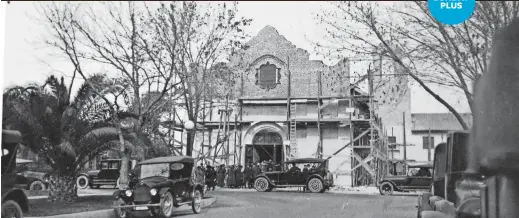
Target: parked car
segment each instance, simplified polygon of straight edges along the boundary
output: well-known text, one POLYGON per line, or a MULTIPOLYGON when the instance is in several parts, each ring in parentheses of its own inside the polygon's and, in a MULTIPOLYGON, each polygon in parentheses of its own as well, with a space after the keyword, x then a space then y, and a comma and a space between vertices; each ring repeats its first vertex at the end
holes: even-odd
POLYGON ((328 160, 316 158, 301 158, 290 160, 285 162, 285 170, 279 171, 265 172, 261 173, 254 178, 254 186, 257 191, 262 192, 266 192, 270 191, 274 188, 303 187, 307 187, 310 192, 321 193, 333 186, 333 178, 332 174, 328 169, 328 160), (312 164, 319 165, 314 169, 309 169, 309 173, 305 173, 299 168, 293 168, 299 164, 312 164), (289 169, 289 165, 295 166, 289 169))
POLYGON ((2 130, 2 140, 1 145, 2 149, 1 168, 1 203, 2 201, 1 210, 1 217, 10 217, 23 218, 23 212, 29 212, 29 202, 27 197, 23 190, 15 188, 16 174, 15 168, 16 164, 16 154, 22 137, 19 131, 6 130, 2 130))
POLYGON ((126 190, 119 190, 113 193, 115 198, 114 205, 114 211, 117 216, 121 218, 127 217, 144 212, 157 216, 172 217, 174 207, 179 207, 186 204, 191 206, 194 213, 201 213, 202 199, 204 192, 204 186, 205 178, 203 170, 200 166, 196 168, 194 158, 186 156, 171 156, 151 159, 140 162, 132 172, 139 176, 133 177, 136 181, 130 182, 131 186, 126 190))
MULTIPOLYGON (((436 146, 434 153, 434 167, 432 189, 428 192, 423 193, 418 196, 417 218, 429 217, 429 215, 423 216, 423 214, 427 214, 435 210, 435 203, 443 200, 442 204, 447 205, 451 205, 453 211, 462 212, 458 209, 467 207, 474 212, 476 217, 479 217, 481 206, 480 201, 480 189, 483 185, 484 178, 480 175, 474 174, 470 175, 464 172, 468 162, 468 157, 466 154, 469 149, 469 133, 465 131, 448 132, 447 143, 442 143, 436 146), (471 180, 463 180, 469 178, 471 180)), ((462 216, 457 217, 473 217, 466 214, 462 216)))
POLYGON ((16 168, 17 174, 16 178, 15 185, 20 188, 30 190, 46 190, 48 187, 48 173, 43 172, 39 172, 32 170, 27 166, 33 163, 33 160, 18 159, 17 157, 17 161, 16 168))
MULTIPOLYGON (((108 185, 118 187, 121 164, 121 159, 105 159, 101 160, 99 166, 97 170, 92 170, 81 174, 77 177, 76 184, 78 188, 83 189, 89 187, 93 189, 98 188, 102 185, 108 185)), ((129 167, 131 168, 131 163, 129 167)))
POLYGON ((382 178, 378 185, 379 191, 382 195, 391 195, 394 191, 400 192, 404 192, 420 190, 428 190, 431 188, 432 180, 432 170, 433 166, 432 163, 410 162, 406 163, 408 170, 406 175, 392 175, 386 176, 382 178))

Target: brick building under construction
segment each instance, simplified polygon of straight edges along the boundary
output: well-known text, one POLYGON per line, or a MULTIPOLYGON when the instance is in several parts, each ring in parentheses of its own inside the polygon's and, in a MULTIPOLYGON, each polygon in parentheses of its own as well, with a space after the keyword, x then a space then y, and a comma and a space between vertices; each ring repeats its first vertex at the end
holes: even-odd
POLYGON ((208 159, 220 164, 242 164, 270 160, 281 163, 287 159, 309 157, 329 158, 329 170, 341 177, 344 185, 350 184, 359 185, 373 184, 386 171, 387 144, 380 119, 376 118, 370 108, 370 95, 362 92, 354 84, 350 84, 349 62, 345 59, 333 66, 327 66, 321 61, 309 60, 309 52, 298 48, 282 36, 272 26, 267 26, 248 42, 249 48, 239 53, 239 58, 231 58, 230 66, 244 66, 238 69, 240 76, 237 89, 240 97, 224 102, 212 102, 221 105, 212 109, 209 116, 199 123, 203 130, 197 130, 193 151, 210 155, 208 159))

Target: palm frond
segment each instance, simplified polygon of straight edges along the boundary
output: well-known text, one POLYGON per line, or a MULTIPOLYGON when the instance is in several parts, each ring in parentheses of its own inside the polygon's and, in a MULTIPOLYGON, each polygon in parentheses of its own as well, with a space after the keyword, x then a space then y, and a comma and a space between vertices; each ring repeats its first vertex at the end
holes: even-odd
POLYGON ((68 141, 63 141, 65 142, 60 143, 58 147, 59 147, 62 152, 73 157, 77 156, 76 155, 75 149, 73 145, 68 141))

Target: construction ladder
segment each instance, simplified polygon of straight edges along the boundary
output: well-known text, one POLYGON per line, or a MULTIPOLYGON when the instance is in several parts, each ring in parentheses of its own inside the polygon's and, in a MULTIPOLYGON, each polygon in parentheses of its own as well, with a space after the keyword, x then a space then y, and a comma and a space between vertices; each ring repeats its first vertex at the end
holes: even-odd
POLYGON ((298 157, 297 138, 296 121, 295 117, 296 113, 296 104, 294 103, 292 104, 290 104, 290 157, 292 158, 296 158, 298 157))

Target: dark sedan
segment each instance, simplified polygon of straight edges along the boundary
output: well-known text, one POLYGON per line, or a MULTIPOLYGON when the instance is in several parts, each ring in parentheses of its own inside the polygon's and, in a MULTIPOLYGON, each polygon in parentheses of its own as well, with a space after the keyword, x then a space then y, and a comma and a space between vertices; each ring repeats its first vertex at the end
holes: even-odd
POLYGON ((391 195, 394 191, 400 192, 404 192, 420 190, 428 190, 431 188, 432 180, 432 173, 433 165, 430 163, 412 163, 407 163, 408 168, 407 175, 387 176, 383 178, 379 184, 379 190, 382 195, 391 195))

